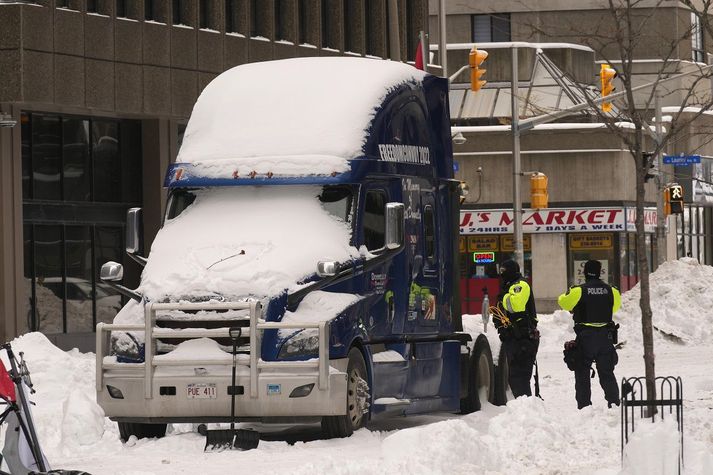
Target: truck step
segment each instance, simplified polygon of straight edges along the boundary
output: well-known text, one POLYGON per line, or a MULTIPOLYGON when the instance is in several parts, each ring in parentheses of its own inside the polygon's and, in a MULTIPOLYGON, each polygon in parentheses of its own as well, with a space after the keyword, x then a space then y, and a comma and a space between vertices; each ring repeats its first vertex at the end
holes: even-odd
POLYGON ((374 400, 374 406, 394 407, 395 406, 406 406, 411 404, 411 399, 402 399, 391 397, 382 397, 374 400))

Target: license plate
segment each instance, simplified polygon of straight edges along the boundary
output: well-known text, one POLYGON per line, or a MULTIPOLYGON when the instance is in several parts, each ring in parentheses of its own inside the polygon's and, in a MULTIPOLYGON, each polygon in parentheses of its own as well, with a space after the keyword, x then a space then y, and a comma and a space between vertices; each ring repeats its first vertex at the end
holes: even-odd
POLYGON ((213 399, 217 398, 217 392, 215 384, 187 384, 187 399, 213 399))

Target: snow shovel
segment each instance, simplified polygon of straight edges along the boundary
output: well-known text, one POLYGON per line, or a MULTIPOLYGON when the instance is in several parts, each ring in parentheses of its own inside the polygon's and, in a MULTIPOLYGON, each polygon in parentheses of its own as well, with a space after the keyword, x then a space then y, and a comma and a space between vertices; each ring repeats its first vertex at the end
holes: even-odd
POLYGON ((232 341, 232 353, 233 357, 232 366, 232 382, 230 390, 231 398, 231 418, 230 429, 206 430, 206 443, 204 451, 217 451, 237 449, 240 450, 248 450, 257 448, 259 441, 259 433, 253 430, 239 429, 235 429, 235 399, 237 391, 236 384, 237 342, 241 335, 242 331, 241 327, 230 327, 229 334, 232 341))

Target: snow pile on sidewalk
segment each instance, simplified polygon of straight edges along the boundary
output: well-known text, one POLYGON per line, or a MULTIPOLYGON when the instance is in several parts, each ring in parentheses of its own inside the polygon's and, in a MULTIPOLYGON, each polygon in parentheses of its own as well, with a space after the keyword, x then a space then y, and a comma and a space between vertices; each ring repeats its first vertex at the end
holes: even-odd
MULTIPOLYGON (((36 393, 30 395, 30 400, 36 404, 32 409, 38 436, 44 450, 49 451, 58 450, 70 452, 79 446, 93 445, 101 440, 107 428, 113 426, 104 416, 103 410, 95 402, 95 359, 93 354, 83 354, 76 350, 65 352, 57 348, 42 333, 30 333, 13 340, 12 346, 17 358, 22 351, 29 369, 36 393)), ((3 363, 9 368, 6 353, 2 351, 3 363)))
MULTIPOLYGON (((690 258, 683 258, 676 261, 668 261, 658 267, 656 271, 650 275, 651 293, 651 307, 653 311, 653 324, 656 336, 687 344, 713 343, 713 294, 708 287, 713 280, 713 267, 699 264, 697 260, 690 258)), ((640 284, 622 295, 622 307, 616 318, 621 322, 620 339, 630 342, 641 342, 641 312, 639 307, 640 291, 640 284)))

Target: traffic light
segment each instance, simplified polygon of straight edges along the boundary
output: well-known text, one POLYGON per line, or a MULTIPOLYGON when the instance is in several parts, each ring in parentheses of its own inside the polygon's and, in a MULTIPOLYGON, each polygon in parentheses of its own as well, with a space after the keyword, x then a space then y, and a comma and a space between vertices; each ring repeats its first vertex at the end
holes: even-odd
POLYGON ((548 207, 548 179, 546 175, 538 172, 532 174, 530 179, 531 187, 531 209, 544 209, 548 207))
POLYGON ((488 55, 487 51, 479 50, 474 46, 470 52, 469 57, 469 63, 471 71, 471 89, 474 93, 478 91, 488 82, 480 78, 485 74, 486 70, 481 68, 482 63, 487 59, 488 55))
POLYGON ((675 183, 670 185, 665 189, 664 194, 665 199, 664 206, 664 212, 667 217, 670 214, 682 214, 684 209, 683 194, 683 187, 680 185, 675 183))
MULTIPOLYGON (((616 89, 613 85, 613 80, 617 75, 616 71, 607 64, 602 64, 600 70, 601 92, 602 97, 606 97, 610 95, 616 89)), ((612 108, 611 102, 601 102, 602 111, 606 113, 611 112, 612 108)))

